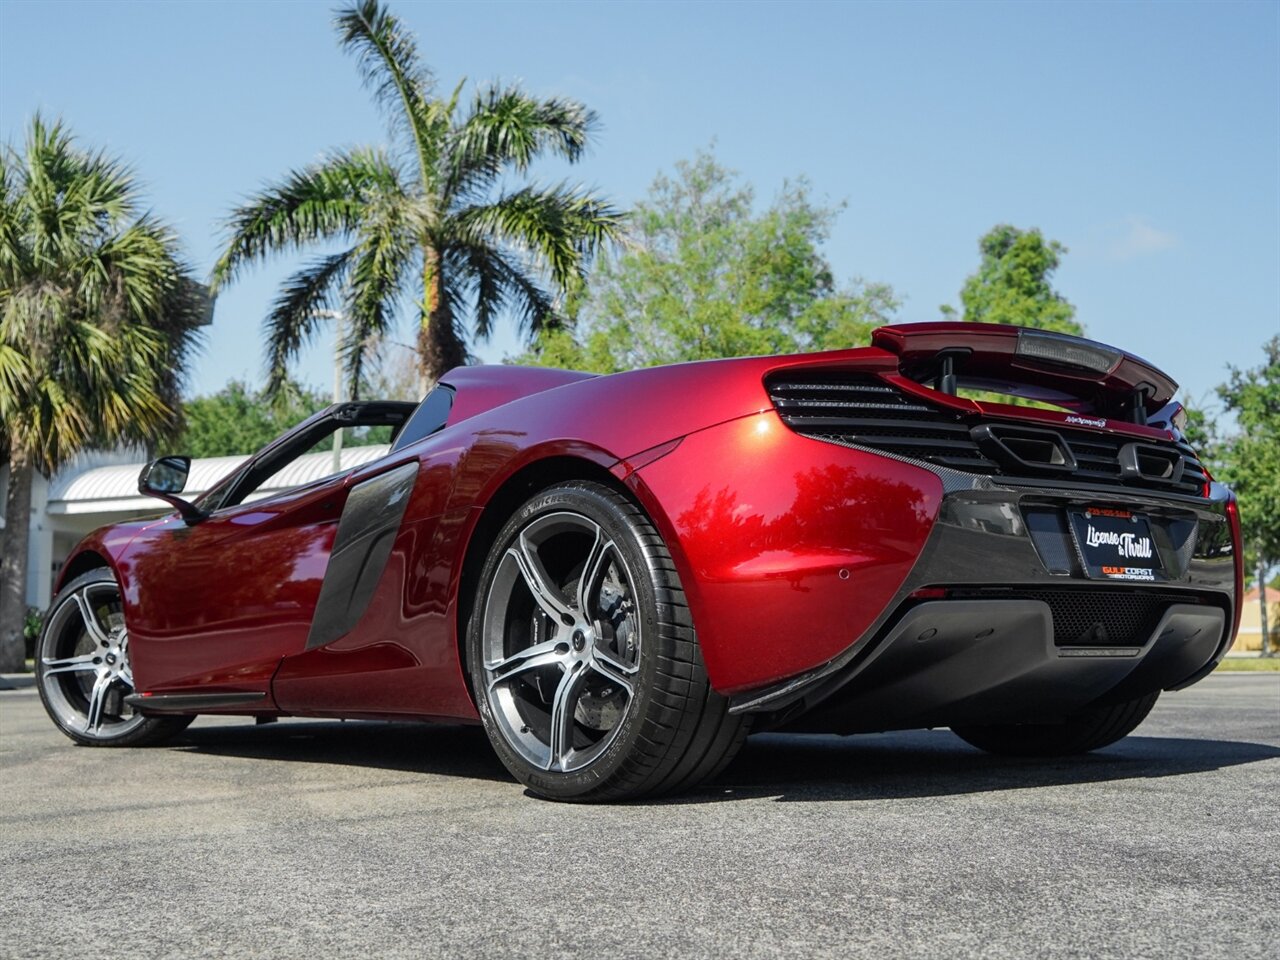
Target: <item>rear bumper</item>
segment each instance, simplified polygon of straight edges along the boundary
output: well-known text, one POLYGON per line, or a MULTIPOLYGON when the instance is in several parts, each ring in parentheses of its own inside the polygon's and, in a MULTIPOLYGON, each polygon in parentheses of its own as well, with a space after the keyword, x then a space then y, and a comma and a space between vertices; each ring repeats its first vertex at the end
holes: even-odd
POLYGON ((923 602, 904 613, 835 694, 791 725, 797 729, 846 733, 978 723, 1051 721, 1096 705, 1129 700, 1188 678, 1214 657, 1223 637, 1226 615, 1222 607, 1204 604, 1172 604, 1137 648, 1085 648, 1055 644, 1054 620, 1049 605, 1042 601, 990 599, 923 602))
POLYGON ((1044 714, 1059 716, 1109 698, 1126 699, 1156 690, 1184 686, 1208 673, 1226 652, 1233 634, 1236 584, 1225 489, 1215 488, 1212 498, 1159 498, 1124 491, 1007 484, 944 471, 948 489, 920 557, 883 613, 827 663, 784 681, 732 697, 731 711, 769 713, 790 719, 815 710, 812 726, 823 729, 877 730, 1044 714), (1153 533, 1168 579, 1154 583, 1106 583, 1086 578, 1065 521, 1067 509, 1093 505, 1127 508, 1151 517, 1153 533), (1122 619, 1135 606, 1154 611, 1151 620, 1131 626, 1127 634, 1064 635, 1064 616, 1054 617, 1082 597, 1094 602, 1105 592, 1111 612, 1122 619))

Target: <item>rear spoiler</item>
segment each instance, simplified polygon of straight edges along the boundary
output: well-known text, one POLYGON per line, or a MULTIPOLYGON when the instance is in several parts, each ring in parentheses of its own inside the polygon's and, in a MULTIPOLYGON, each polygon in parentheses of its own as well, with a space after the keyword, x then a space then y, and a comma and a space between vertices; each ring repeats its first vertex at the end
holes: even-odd
POLYGON ((1145 360, 1119 349, 1075 336, 1009 325, 962 322, 936 322, 883 326, 873 331, 871 344, 898 356, 900 373, 920 383, 930 383, 941 392, 954 394, 959 386, 996 391, 1144 424, 1169 403, 1179 386, 1172 378, 1145 360))

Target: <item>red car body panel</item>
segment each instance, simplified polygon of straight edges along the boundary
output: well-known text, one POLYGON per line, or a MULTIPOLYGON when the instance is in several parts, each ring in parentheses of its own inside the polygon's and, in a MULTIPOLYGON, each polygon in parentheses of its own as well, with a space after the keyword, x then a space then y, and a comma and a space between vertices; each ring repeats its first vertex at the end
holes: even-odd
POLYGON ((830 660, 860 637, 896 593, 919 555, 934 521, 942 495, 942 481, 926 470, 854 450, 840 449, 790 433, 772 410, 741 418, 689 436, 672 453, 639 470, 633 487, 669 543, 678 544, 683 564, 677 559, 712 685, 730 694, 801 672, 830 660), (722 470, 725 464, 736 465, 731 475, 722 470))
MULTIPOLYGON (((962 341, 980 379, 1019 376, 1017 328, 922 323, 878 330, 872 347, 803 356, 735 359, 656 368, 606 376, 522 367, 458 368, 441 381, 456 394, 444 428, 349 474, 216 513, 192 526, 177 518, 107 527, 85 539, 64 568, 63 578, 102 558, 114 569, 122 588, 136 688, 146 694, 241 692, 266 695, 253 707, 227 706, 226 711, 341 716, 477 718, 460 654, 460 626, 465 623, 464 568, 474 556, 486 511, 519 478, 558 462, 574 462, 623 482, 663 534, 681 576, 712 685, 726 695, 765 688, 848 657, 900 597, 939 520, 945 494, 942 473, 924 464, 802 436, 780 418, 766 385, 771 376, 867 376, 928 404, 988 420, 1172 443, 1169 429, 1092 413, 1097 403, 1063 401, 1064 410, 1042 410, 947 395, 904 373, 939 351, 962 341), (308 638, 341 518, 354 487, 414 461, 419 473, 371 601, 354 627, 336 639, 307 650, 308 638)), ((1114 367, 1091 378, 1061 370, 1033 371, 1048 391, 1112 397, 1143 388, 1150 408, 1170 399, 1173 382, 1142 360, 1117 351, 1114 367)), ((1233 524, 1236 576, 1239 580, 1238 530, 1233 524)))
POLYGON ((462 676, 448 598, 448 567, 434 560, 440 517, 408 524, 402 529, 370 606, 356 629, 333 643, 285 658, 273 684, 277 706, 290 713, 323 715, 336 709, 346 715, 401 715, 475 719, 475 714, 462 676))
POLYGON ((341 510, 341 492, 324 487, 249 505, 191 527, 173 517, 143 531, 116 563, 121 581, 139 689, 180 692, 187 688, 270 692, 270 683, 281 658, 301 651, 308 631, 341 510))

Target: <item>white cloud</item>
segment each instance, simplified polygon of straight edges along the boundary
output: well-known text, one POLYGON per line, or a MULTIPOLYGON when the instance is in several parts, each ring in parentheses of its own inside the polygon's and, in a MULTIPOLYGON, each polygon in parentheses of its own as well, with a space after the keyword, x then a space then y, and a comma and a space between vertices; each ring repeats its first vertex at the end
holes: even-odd
POLYGON ((1113 227, 1111 240, 1108 246, 1108 253, 1113 260, 1123 261, 1152 254, 1175 247, 1178 243, 1178 238, 1174 233, 1162 230, 1151 224, 1146 218, 1138 216, 1129 216, 1121 223, 1113 227))

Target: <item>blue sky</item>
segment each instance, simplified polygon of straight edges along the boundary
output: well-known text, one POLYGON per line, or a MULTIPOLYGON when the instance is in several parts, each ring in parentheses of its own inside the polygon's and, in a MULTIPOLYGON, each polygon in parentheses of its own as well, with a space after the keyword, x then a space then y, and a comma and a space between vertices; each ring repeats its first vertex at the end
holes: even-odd
MULTIPOLYGON (((1256 366, 1262 342, 1280 329, 1280 4, 1274 3, 428 3, 400 1, 393 7, 411 27, 445 88, 458 78, 520 80, 532 93, 576 96, 600 112, 604 127, 593 154, 575 168, 545 170, 591 183, 625 205, 641 197, 656 174, 715 140, 719 159, 742 172, 766 198, 788 177, 807 175, 820 197, 847 204, 826 251, 838 275, 886 281, 906 298, 901 320, 933 320, 977 264, 976 239, 997 221, 1041 229, 1070 248, 1056 280, 1092 336, 1130 349, 1165 367, 1196 398, 1224 379, 1227 365, 1256 366)), ((209 270, 219 249, 221 219, 237 198, 334 147, 386 141, 385 126, 333 36, 329 2, 0 2, 0 137, 15 142, 33 110, 62 116, 87 144, 105 147, 134 163, 157 212, 175 224, 200 271, 209 270)), ((260 323, 288 261, 255 272, 219 299, 207 349, 198 363, 191 388, 210 392, 231 377, 261 377, 260 323)), ((310 383, 329 384, 328 343, 306 354, 298 371, 310 383)), ((505 333, 478 351, 491 362, 518 349, 505 333)))

